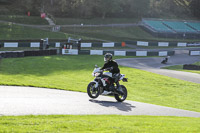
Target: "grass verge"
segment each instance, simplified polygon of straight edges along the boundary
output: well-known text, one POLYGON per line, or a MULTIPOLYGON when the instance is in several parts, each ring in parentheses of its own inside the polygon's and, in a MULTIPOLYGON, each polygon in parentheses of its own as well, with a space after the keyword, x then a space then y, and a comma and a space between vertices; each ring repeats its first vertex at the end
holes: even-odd
POLYGON ((5 40, 15 40, 19 39, 20 40, 37 39, 45 38, 54 39, 68 39, 69 37, 76 38, 82 38, 84 40, 98 40, 98 39, 85 36, 77 35, 68 33, 58 32, 51 32, 51 29, 41 29, 28 27, 16 25, 17 24, 7 23, 0 23, 0 32, 3 34, 0 34, 0 39, 5 40))
MULTIPOLYGON (((142 29, 140 27, 136 26, 137 27, 73 27, 65 28, 61 27, 61 31, 70 36, 70 37, 86 39, 100 40, 104 40, 118 42, 129 40, 145 40, 166 41, 187 41, 191 42, 198 41, 200 40, 198 38, 194 39, 185 39, 187 40, 179 39, 161 38, 152 36, 152 35, 146 32, 142 29)), ((42 32, 38 29, 34 29, 39 31, 37 32, 33 32, 33 29, 27 28, 30 30, 27 31, 23 29, 28 29, 26 28, 20 27, 18 25, 18 31, 22 30, 20 31, 22 32, 15 32, 15 29, 11 29, 10 27, 3 25, 0 24, 0 31, 4 34, 0 34, 0 39, 6 39, 10 40, 17 39, 33 39, 37 38, 37 39, 46 37, 56 39, 64 39, 57 34, 61 34, 59 33, 51 33, 55 35, 51 36, 45 34, 45 36, 41 34, 44 34, 43 30, 42 32), (12 32, 8 34, 7 30, 12 32)), ((75 25, 86 24, 92 25, 113 24, 119 24, 134 23, 138 23, 140 20, 133 18, 110 18, 102 19, 100 18, 86 19, 64 18, 55 18, 57 26, 58 25, 63 25, 67 24, 72 25, 77 24, 75 25)), ((39 25, 48 25, 47 21, 38 17, 31 16, 9 15, 0 15, 0 20, 24 24, 39 25)))
POLYGON ((76 25, 81 24, 93 25, 104 24, 121 24, 134 23, 138 23, 139 21, 139 19, 135 18, 104 18, 106 19, 98 18, 85 19, 73 18, 55 18, 57 26, 58 25, 69 25, 78 24, 76 25))
POLYGON ((116 115, 102 116, 74 116, 68 115, 70 116, 18 116, 16 117, 12 116, 0 117, 0 132, 54 132, 52 133, 61 132, 104 132, 108 133, 119 132, 145 132, 154 133, 167 132, 165 133, 174 132, 178 133, 199 132, 200 130, 200 118, 193 118, 175 117, 141 116, 114 116, 116 115))
POLYGON ((103 40, 107 40, 116 42, 120 42, 128 40, 145 40, 165 41, 179 41, 190 42, 199 41, 199 39, 198 38, 194 39, 181 39, 163 38, 155 37, 148 33, 138 26, 134 26, 132 27, 65 27, 61 28, 61 31, 66 33, 76 35, 88 37, 93 38, 98 38, 103 40))
POLYGON ((62 28, 62 31, 65 32, 72 34, 77 35, 85 36, 93 38, 99 38, 105 40, 113 41, 115 42, 119 42, 127 40, 148 39, 152 39, 153 37, 153 36, 147 33, 140 28, 138 27, 69 27, 67 28, 62 28))
POLYGON ((51 39, 52 37, 52 39, 56 38, 61 39, 66 39, 66 35, 64 33, 60 33, 52 32, 44 30, 33 28, 26 27, 20 26, 14 24, 8 23, 0 23, 0 32, 3 34, 0 34, 0 39, 5 40, 23 39, 38 39, 45 38, 47 37, 51 39))
MULTIPOLYGON (((167 69, 181 71, 190 72, 200 74, 200 70, 187 70, 183 69, 183 65, 177 65, 173 66, 163 67, 163 69, 167 69)), ((200 67, 200 62, 196 62, 196 63, 193 64, 195 65, 199 65, 200 67)))
MULTIPOLYGON (((103 56, 95 56, 84 55, 80 56, 54 56, 34 57, 18 58, 2 59, 0 62, 0 84, 3 85, 34 86, 39 87, 53 88, 68 90, 86 92, 86 89, 89 82, 93 80, 91 74, 94 68, 94 65, 102 66, 104 62, 103 61, 103 56)), ((200 84, 193 83, 164 76, 140 70, 126 67, 121 67, 120 65, 121 73, 126 74, 127 78, 129 78, 129 83, 122 83, 127 87, 128 91, 128 99, 131 100, 160 105, 172 107, 189 110, 200 112, 200 95, 199 97, 200 89, 200 84)))
POLYGON ((0 15, 0 20, 11 22, 23 24, 38 25, 48 25, 48 24, 47 20, 43 19, 39 16, 32 16, 16 15, 0 15))

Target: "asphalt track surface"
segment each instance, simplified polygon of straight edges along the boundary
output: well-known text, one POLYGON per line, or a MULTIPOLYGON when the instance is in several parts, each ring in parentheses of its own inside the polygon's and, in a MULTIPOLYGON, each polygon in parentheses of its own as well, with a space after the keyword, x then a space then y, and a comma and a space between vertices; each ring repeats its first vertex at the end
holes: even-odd
POLYGON ((163 67, 176 65, 191 64, 196 62, 200 62, 200 56, 189 56, 188 50, 176 50, 175 53, 175 55, 170 57, 168 63, 166 64, 161 64, 161 62, 163 59, 163 57, 144 58, 135 58, 119 59, 115 61, 117 61, 119 65, 126 66, 143 70, 155 73, 162 75, 168 76, 170 77, 179 79, 200 84, 200 74, 193 73, 187 72, 170 70, 164 69, 159 69, 163 67))
MULTIPOLYGON (((113 97, 104 96, 100 96, 96 99, 90 99, 86 93, 75 92, 69 91, 50 89, 45 88, 25 87, 4 86, 0 86, 0 116, 21 115, 111 115, 109 114, 118 115, 140 115, 163 116, 172 116, 195 117, 200 117, 200 113, 198 112, 189 111, 167 107, 150 104, 132 101, 127 100, 121 103, 117 102, 113 97)), ((164 65, 160 64, 161 58, 145 58, 147 59, 141 58, 130 59, 116 60, 121 65, 128 66, 150 71, 153 69, 158 71, 164 65)), ((181 53, 171 57, 168 65, 187 63, 199 61, 199 57, 196 56, 192 57, 181 53)), ((185 78, 189 82, 191 77, 185 78)), ((191 74, 186 73, 185 76, 186 77, 191 74)), ((191 83, 196 81, 195 78, 191 83)), ((193 78, 198 75, 194 75, 193 78)), ((179 77, 181 77, 178 73, 179 77)))
POLYGON ((2 116, 7 115, 5 116, 16 115, 108 115, 112 114, 117 115, 146 115, 159 116, 157 115, 164 116, 173 116, 196 117, 200 117, 200 113, 161 106, 143 103, 131 101, 126 100, 126 101, 122 103, 116 102, 115 98, 105 96, 101 96, 97 99, 90 99, 86 93, 73 92, 69 91, 49 89, 42 88, 26 87, 22 87, 0 86, 0 115, 2 116))

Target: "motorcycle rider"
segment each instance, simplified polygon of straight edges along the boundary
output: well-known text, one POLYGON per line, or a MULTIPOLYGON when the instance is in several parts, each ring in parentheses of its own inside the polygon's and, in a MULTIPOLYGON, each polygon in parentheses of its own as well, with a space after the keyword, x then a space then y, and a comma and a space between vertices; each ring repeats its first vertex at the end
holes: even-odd
POLYGON ((160 63, 165 64, 167 63, 169 58, 170 58, 170 56, 166 56, 162 61, 162 62, 160 63))
POLYGON ((104 56, 104 60, 105 64, 104 65, 101 69, 101 70, 105 69, 112 73, 113 77, 112 75, 114 82, 115 84, 116 82, 117 87, 117 91, 122 92, 121 88, 118 81, 120 77, 120 70, 116 61, 112 60, 112 54, 110 53, 106 53, 104 56))

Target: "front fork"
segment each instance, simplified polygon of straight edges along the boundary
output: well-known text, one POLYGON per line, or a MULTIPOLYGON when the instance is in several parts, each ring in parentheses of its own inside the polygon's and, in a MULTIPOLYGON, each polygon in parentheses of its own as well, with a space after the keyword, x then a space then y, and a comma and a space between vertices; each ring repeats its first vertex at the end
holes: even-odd
POLYGON ((99 83, 98 82, 94 80, 95 81, 91 81, 95 83, 95 87, 96 89, 99 85, 99 83))
POLYGON ((115 83, 117 88, 120 87, 119 81, 118 81, 115 83))
POLYGON ((99 86, 100 82, 99 84, 99 80, 95 79, 94 81, 91 81, 95 83, 94 90, 99 89, 100 89, 100 94, 102 94, 104 90, 103 87, 99 86))

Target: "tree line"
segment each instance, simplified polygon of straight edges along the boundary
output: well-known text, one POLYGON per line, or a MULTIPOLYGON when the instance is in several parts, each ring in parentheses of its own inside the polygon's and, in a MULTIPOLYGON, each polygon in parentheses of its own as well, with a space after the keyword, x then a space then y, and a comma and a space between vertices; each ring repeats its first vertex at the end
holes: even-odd
POLYGON ((200 0, 0 0, 0 14, 15 13, 19 14, 23 14, 30 11, 32 15, 37 15, 42 12, 46 12, 51 14, 57 17, 91 18, 98 17, 104 18, 117 17, 133 17, 137 18, 148 17, 160 17, 158 18, 165 17, 181 17, 190 16, 200 18, 200 0))

